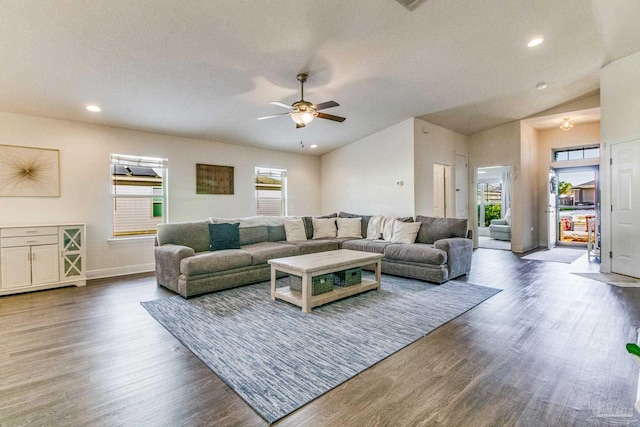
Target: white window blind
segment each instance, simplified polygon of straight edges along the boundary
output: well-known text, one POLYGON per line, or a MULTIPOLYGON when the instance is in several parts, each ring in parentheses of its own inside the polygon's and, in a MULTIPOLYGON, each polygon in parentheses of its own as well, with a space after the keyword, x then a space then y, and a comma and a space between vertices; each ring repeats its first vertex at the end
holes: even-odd
POLYGON ((255 167, 255 199, 256 215, 273 216, 278 216, 287 215, 287 185, 286 170, 260 167, 255 167))
POLYGON ((115 154, 111 154, 111 161, 112 213, 113 237, 155 234, 157 225, 166 221, 166 193, 167 159, 115 154))

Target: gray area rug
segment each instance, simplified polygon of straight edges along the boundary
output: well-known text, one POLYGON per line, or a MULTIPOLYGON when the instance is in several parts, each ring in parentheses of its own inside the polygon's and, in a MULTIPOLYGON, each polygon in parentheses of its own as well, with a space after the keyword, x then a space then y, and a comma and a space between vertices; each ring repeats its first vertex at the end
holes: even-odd
POLYGON ((550 250, 546 249, 535 252, 521 258, 523 259, 528 260, 544 261, 549 262, 571 263, 587 253, 586 249, 564 248, 557 247, 550 250))
POLYGON ((454 281, 440 285, 383 275, 381 291, 371 291, 313 309, 311 313, 303 314, 299 308, 282 301, 271 302, 268 282, 223 291, 188 300, 178 296, 142 303, 143 307, 161 324, 206 364, 268 422, 272 423, 323 394, 494 295, 501 290, 454 281))
POLYGON ((573 274, 612 285, 622 287, 640 287, 640 279, 613 273, 582 273, 574 272, 573 274))

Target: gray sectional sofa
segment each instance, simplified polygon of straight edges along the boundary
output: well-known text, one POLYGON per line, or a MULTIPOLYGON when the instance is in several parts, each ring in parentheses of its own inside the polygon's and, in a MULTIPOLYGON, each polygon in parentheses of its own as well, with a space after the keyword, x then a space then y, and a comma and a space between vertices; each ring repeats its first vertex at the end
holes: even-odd
MULTIPOLYGON (((209 292, 225 289, 270 279, 270 259, 333 250, 341 248, 385 254, 382 263, 382 273, 441 283, 468 273, 471 267, 472 247, 471 236, 466 219, 437 218, 418 216, 415 220, 422 223, 415 243, 402 244, 373 239, 345 238, 321 239, 309 239, 313 234, 311 217, 305 217, 305 230, 309 240, 287 241, 283 223, 274 218, 262 220, 258 217, 240 222, 240 248, 211 251, 209 224, 213 222, 230 222, 234 220, 219 219, 191 222, 162 224, 158 226, 155 253, 157 283, 176 292, 186 298, 209 292)), ((371 216, 340 213, 340 217, 362 217, 362 232, 366 237, 367 224, 371 216)), ((412 217, 403 221, 413 221, 412 217)))

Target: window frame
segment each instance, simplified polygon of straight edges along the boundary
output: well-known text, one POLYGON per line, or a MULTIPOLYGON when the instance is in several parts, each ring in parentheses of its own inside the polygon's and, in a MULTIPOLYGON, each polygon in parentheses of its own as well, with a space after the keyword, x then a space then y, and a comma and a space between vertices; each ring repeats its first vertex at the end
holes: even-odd
POLYGON ((580 146, 572 147, 565 147, 561 148, 553 149, 551 155, 551 159, 552 163, 561 162, 569 162, 579 160, 591 159, 595 159, 600 158, 601 154, 600 144, 591 144, 589 145, 580 146), (584 153, 588 151, 598 149, 598 156, 592 156, 586 157, 584 153), (581 153, 581 157, 572 158, 571 155, 579 152, 581 153), (559 159, 557 158, 559 154, 565 154, 567 158, 563 159, 559 159))
POLYGON ((151 206, 151 218, 158 218, 154 214, 156 210, 154 208, 157 203, 162 203, 161 214, 161 224, 168 223, 168 194, 167 190, 168 174, 168 159, 144 156, 116 154, 110 154, 110 181, 111 211, 110 215, 111 229, 111 240, 152 237, 156 235, 156 230, 142 230, 116 233, 115 228, 117 199, 149 199, 151 206), (113 169, 114 165, 152 168, 161 178, 160 186, 151 184, 145 184, 153 189, 150 194, 116 194, 117 179, 113 169), (159 195, 157 191, 158 187, 161 190, 159 195))
POLYGON ((258 193, 259 189, 255 179, 259 176, 267 176, 267 174, 260 172, 270 172, 280 174, 281 188, 280 193, 281 195, 280 202, 280 216, 288 216, 288 198, 287 194, 288 190, 287 171, 286 169, 259 166, 255 166, 253 179, 254 185, 254 209, 255 215, 260 215, 258 211, 258 200, 259 202, 258 193))

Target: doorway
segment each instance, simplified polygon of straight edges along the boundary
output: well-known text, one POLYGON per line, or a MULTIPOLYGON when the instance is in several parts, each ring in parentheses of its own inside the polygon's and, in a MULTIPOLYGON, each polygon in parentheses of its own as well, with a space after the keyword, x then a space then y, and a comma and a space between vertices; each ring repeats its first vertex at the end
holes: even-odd
POLYGON ((511 168, 507 166, 495 166, 493 167, 481 167, 477 169, 476 188, 476 197, 478 240, 478 247, 494 249, 511 250, 511 168))
MULTIPOLYGON (((599 193, 598 166, 590 166, 575 168, 555 168, 557 186, 556 197, 557 212, 555 221, 550 221, 550 227, 554 227, 557 236, 556 241, 558 245, 586 247, 589 240, 594 246, 599 246, 597 232, 600 218, 599 205, 599 193)), ((550 232, 550 236, 555 233, 550 232)))
POLYGON ((452 215, 450 206, 452 205, 451 200, 451 195, 448 189, 451 178, 451 166, 447 165, 439 164, 434 163, 433 168, 433 217, 440 217, 444 218, 452 215))

